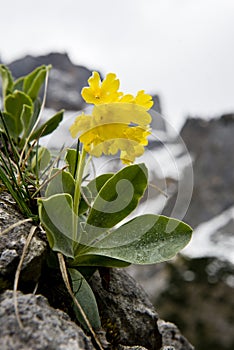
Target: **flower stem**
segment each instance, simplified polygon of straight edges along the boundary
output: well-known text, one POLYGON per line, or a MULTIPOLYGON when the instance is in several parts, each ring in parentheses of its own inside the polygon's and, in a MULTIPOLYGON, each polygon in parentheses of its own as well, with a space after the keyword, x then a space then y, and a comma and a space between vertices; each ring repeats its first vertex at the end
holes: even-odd
POLYGON ((78 169, 76 173, 75 184, 74 198, 74 202, 73 213, 74 211, 73 221, 74 225, 73 226, 73 240, 76 240, 77 234, 77 225, 78 221, 79 207, 81 191, 81 185, 84 171, 85 165, 85 160, 87 152, 86 152, 84 148, 83 147, 79 158, 78 167, 78 169))

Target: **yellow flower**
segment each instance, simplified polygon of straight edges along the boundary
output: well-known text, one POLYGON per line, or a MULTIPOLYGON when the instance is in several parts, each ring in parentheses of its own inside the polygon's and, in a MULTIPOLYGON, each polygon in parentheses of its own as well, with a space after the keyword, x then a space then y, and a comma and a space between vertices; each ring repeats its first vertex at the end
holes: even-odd
POLYGON ((83 145, 86 152, 93 156, 98 157, 103 154, 108 155, 114 155, 120 151, 120 157, 123 163, 130 164, 134 162, 136 157, 141 156, 144 152, 144 148, 148 143, 147 137, 150 133, 150 128, 151 116, 147 111, 153 104, 152 97, 144 92, 144 90, 139 91, 135 97, 130 94, 123 95, 119 90, 119 81, 113 73, 107 74, 106 78, 101 82, 99 74, 94 71, 92 77, 88 79, 89 87, 82 89, 82 95, 86 102, 95 104, 91 115, 80 114, 70 128, 71 134, 73 138, 78 137, 83 145))
POLYGON ((93 123, 96 125, 112 123, 139 124, 137 125, 145 126, 149 125, 152 119, 151 116, 145 109, 142 105, 138 105, 134 103, 120 103, 117 102, 113 103, 105 104, 94 106, 92 113, 93 117, 93 123))
POLYGON ((119 79, 116 79, 116 74, 112 73, 107 74, 106 78, 101 82, 100 76, 98 72, 93 72, 93 75, 88 79, 89 87, 84 87, 82 90, 81 94, 84 99, 87 103, 96 104, 94 105, 100 104, 114 102, 118 100, 119 96, 123 95, 122 94, 121 92, 118 92, 119 86, 120 84, 119 79))
POLYGON ((120 157, 123 163, 129 164, 134 162, 135 158, 143 154, 144 152, 144 147, 148 142, 147 137, 150 133, 149 130, 146 130, 140 127, 130 127, 125 124, 116 124, 106 124, 101 126, 97 126, 91 129, 84 133, 80 136, 80 140, 83 144, 86 151, 91 155, 97 157, 101 156, 101 154, 109 155, 111 154, 113 155, 120 151, 120 157))
POLYGON ((92 156, 99 157, 103 154, 108 155, 112 154, 113 155, 120 151, 120 157, 123 163, 128 164, 134 162, 135 158, 138 157, 144 153, 144 148, 148 143, 147 137, 150 133, 150 129, 147 123, 151 118, 145 110, 140 106, 128 104, 120 104, 118 107, 119 117, 119 122, 116 120, 117 114, 116 104, 109 104, 114 106, 113 113, 111 113, 111 108, 106 110, 107 114, 104 114, 104 119, 102 120, 98 112, 102 111, 102 106, 95 106, 95 113, 97 114, 89 115, 83 114, 77 117, 70 129, 71 134, 73 138, 78 136, 86 151, 92 156), (134 119, 134 112, 132 115, 133 119, 129 119, 130 113, 127 113, 127 105, 129 105, 130 111, 134 106, 134 111, 140 110, 145 118, 141 124, 138 123, 140 116, 136 113, 137 118, 134 119), (123 110, 123 115, 121 115, 121 107, 125 107, 123 110))
POLYGON ((135 98, 133 95, 129 94, 124 95, 119 98, 119 102, 126 103, 126 102, 136 104, 139 106, 142 106, 146 110, 150 109, 153 105, 154 103, 152 99, 152 96, 148 94, 145 94, 144 90, 139 90, 135 98))
POLYGON ((114 102, 129 103, 136 104, 141 106, 147 110, 151 108, 153 105, 152 97, 144 92, 144 90, 140 90, 135 97, 130 94, 124 94, 118 90, 120 85, 119 79, 116 78, 116 74, 112 73, 108 73, 105 79, 101 82, 100 76, 98 72, 94 71, 91 77, 88 79, 89 87, 83 87, 81 94, 84 100, 89 103, 96 105, 104 104, 114 102))

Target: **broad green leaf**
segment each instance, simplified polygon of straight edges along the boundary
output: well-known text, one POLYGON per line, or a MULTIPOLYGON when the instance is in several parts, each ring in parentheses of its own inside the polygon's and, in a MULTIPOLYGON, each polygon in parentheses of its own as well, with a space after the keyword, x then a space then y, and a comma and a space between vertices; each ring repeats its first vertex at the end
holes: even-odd
MULTIPOLYGON (((9 135, 17 141, 19 134, 18 123, 16 119, 12 115, 5 112, 2 113, 9 135)), ((5 132, 5 129, 1 119, 0 120, 0 128, 2 132, 5 132)))
POLYGON ((5 112, 10 115, 11 115, 14 120, 15 118, 15 127, 14 134, 18 136, 20 136, 21 133, 23 129, 23 124, 21 119, 25 104, 27 107, 28 105, 28 109, 33 108, 33 105, 32 101, 29 96, 22 92, 17 90, 15 90, 12 94, 8 94, 8 95, 5 100, 5 112))
POLYGON ((116 230, 111 232, 98 241, 94 243, 93 247, 87 248, 83 255, 97 255, 104 256, 136 264, 150 264, 157 263, 171 259, 174 256, 183 248, 187 245, 191 237, 192 230, 190 226, 178 220, 162 216, 148 214, 146 215, 140 216, 130 221, 116 230))
POLYGON ((1 64, 0 67, 0 73, 2 77, 2 89, 3 101, 5 100, 6 96, 12 92, 13 84, 13 79, 10 71, 5 65, 1 64))
POLYGON ((112 174, 103 174, 94 179, 90 181, 88 185, 84 187, 82 187, 82 192, 81 190, 82 195, 79 207, 79 214, 83 214, 85 212, 90 208, 93 201, 96 196, 106 182, 108 180, 114 175, 112 174))
POLYGON ((30 125, 32 116, 33 116, 33 106, 24 105, 22 111, 20 118, 22 122, 23 128, 23 134, 22 139, 26 139, 26 138, 28 135, 30 125))
POLYGON ((84 255, 80 255, 78 254, 75 258, 69 265, 70 266, 87 266, 104 267, 119 268, 123 268, 129 266, 130 264, 129 262, 123 261, 116 259, 100 255, 88 255, 90 254, 84 255))
POLYGON ((67 193, 71 195, 72 197, 74 196, 75 182, 72 176, 69 172, 56 168, 52 170, 51 175, 51 181, 50 181, 46 190, 45 197, 49 197, 56 194, 67 193))
POLYGON ((48 165, 50 161, 51 157, 51 155, 48 149, 44 147, 40 147, 37 151, 37 155, 34 155, 31 162, 31 167, 32 171, 37 172, 37 173, 44 170, 48 165))
POLYGON ((88 185, 87 186, 92 195, 92 199, 94 199, 98 194, 107 181, 115 174, 112 173, 105 173, 107 174, 103 174, 90 181, 88 185))
POLYGON ((89 191, 88 187, 83 187, 82 185, 81 190, 81 196, 79 206, 79 215, 81 215, 83 214, 90 208, 91 204, 91 200, 92 196, 90 191, 89 191))
POLYGON ((45 136, 51 133, 57 128, 61 121, 62 121, 63 117, 64 110, 61 110, 37 129, 35 130, 37 131, 33 132, 30 138, 30 141, 37 138, 45 136))
POLYGON ((73 231, 73 203, 71 195, 67 194, 57 194, 46 199, 38 199, 39 215, 41 222, 44 227, 46 231, 48 241, 51 248, 55 251, 60 252, 67 257, 74 258, 74 240, 72 239, 73 231))
POLYGON ((78 159, 76 159, 80 156, 76 153, 78 152, 74 149, 67 149, 67 150, 65 158, 66 162, 69 166, 69 171, 72 175, 74 177, 76 169, 76 167, 78 163, 78 159))
POLYGON ((136 164, 125 167, 109 179, 101 189, 94 202, 87 220, 88 224, 97 227, 109 228, 114 226, 132 212, 136 207, 140 199, 143 195, 147 184, 147 170, 144 164, 136 164))
POLYGON ((41 88, 45 80, 47 72, 48 72, 51 67, 52 66, 48 66, 42 65, 44 66, 37 67, 34 71, 27 75, 24 79, 23 87, 24 91, 25 92, 30 96, 33 101, 37 98, 41 88))
POLYGON ((24 91, 23 88, 24 81, 25 77, 19 77, 18 79, 14 81, 13 87, 12 91, 17 90, 24 91))
POLYGON ((39 98, 37 99, 33 102, 34 109, 33 107, 33 114, 31 118, 30 124, 28 128, 28 134, 28 136, 27 134, 28 137, 31 132, 34 126, 37 121, 40 114, 41 108, 41 102, 39 98))
MULTIPOLYGON (((71 279, 73 292, 78 302, 82 308, 93 329, 96 330, 100 330, 101 326, 101 322, 100 319, 97 305, 95 297, 91 288, 83 276, 78 270, 71 268, 68 269, 71 279)), ((83 325, 85 329, 89 331, 87 325, 76 304, 74 302, 73 307, 76 316, 79 322, 83 325)))

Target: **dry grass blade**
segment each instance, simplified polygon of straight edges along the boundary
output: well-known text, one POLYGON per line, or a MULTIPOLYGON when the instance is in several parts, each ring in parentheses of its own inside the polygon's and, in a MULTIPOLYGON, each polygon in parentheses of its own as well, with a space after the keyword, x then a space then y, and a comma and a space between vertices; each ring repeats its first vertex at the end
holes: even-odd
POLYGON ((36 226, 32 226, 31 228, 28 236, 23 249, 22 255, 15 274, 14 285, 13 292, 13 296, 15 312, 17 320, 18 323, 20 328, 23 329, 23 325, 21 321, 18 309, 17 294, 16 295, 18 284, 19 278, 23 262, 24 259, 28 248, 34 234, 37 227, 36 226))
POLYGON ((104 350, 104 349, 101 344, 89 321, 83 309, 75 297, 72 290, 70 285, 68 276, 66 266, 63 255, 60 253, 56 254, 58 255, 59 264, 62 276, 67 289, 69 293, 72 298, 73 302, 75 303, 81 314, 86 323, 86 324, 92 335, 99 349, 100 350, 104 350))

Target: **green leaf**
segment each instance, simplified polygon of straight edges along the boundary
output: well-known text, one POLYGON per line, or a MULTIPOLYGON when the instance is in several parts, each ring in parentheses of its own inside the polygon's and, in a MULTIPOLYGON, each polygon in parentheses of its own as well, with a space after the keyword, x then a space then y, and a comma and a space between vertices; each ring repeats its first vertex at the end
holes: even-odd
POLYGON ((92 199, 94 199, 98 194, 107 181, 115 174, 111 173, 107 173, 99 176, 89 182, 88 186, 87 186, 92 195, 92 199))
POLYGON ((73 149, 67 149, 66 155, 65 158, 66 162, 69 166, 69 171, 72 175, 74 177, 76 170, 76 166, 78 162, 77 156, 78 157, 80 156, 77 154, 77 150, 73 149))
POLYGON ((50 161, 51 157, 51 155, 49 151, 46 147, 40 147, 37 152, 37 155, 34 155, 31 162, 31 170, 37 173, 44 170, 48 165, 50 161))
POLYGON ((67 257, 74 258, 74 240, 72 239, 73 229, 73 202, 72 198, 70 194, 57 194, 46 199, 38 199, 39 215, 41 222, 44 227, 46 231, 48 241, 51 248, 55 251, 60 252, 67 257))
POLYGON ((92 197, 91 193, 88 188, 89 187, 83 187, 82 185, 81 190, 81 196, 79 206, 79 211, 78 209, 79 215, 85 214, 84 213, 90 208, 91 204, 91 197, 92 197))
POLYGON ((67 193, 71 195, 72 197, 74 196, 75 182, 72 176, 69 172, 59 169, 55 168, 56 169, 53 169, 51 173, 51 177, 55 176, 49 183, 45 194, 46 198, 56 194, 63 193, 67 193), (57 174, 57 175, 54 174, 58 173, 57 174))
POLYGON ((30 142, 31 141, 40 137, 46 136, 47 135, 51 133, 57 128, 61 121, 62 121, 63 117, 64 110, 62 110, 57 113, 51 118, 42 125, 34 132, 32 134, 30 138, 30 142))
POLYGON ((178 220, 162 216, 148 214, 146 215, 140 216, 130 221, 116 230, 109 233, 109 235, 102 236, 103 239, 95 242, 92 247, 87 248, 81 255, 98 255, 112 258, 136 264, 150 264, 157 263, 171 259, 173 257, 182 249, 187 245, 191 237, 192 230, 190 226, 178 220))
MULTIPOLYGON (((19 133, 17 120, 12 115, 5 112, 3 112, 2 115, 4 118, 5 123, 8 131, 9 135, 16 140, 17 140, 19 133)), ((2 120, 0 120, 0 128, 2 132, 5 132, 5 129, 2 120)))
POLYGON ((11 119, 15 119, 14 128, 14 137, 19 136, 20 136, 21 133, 23 129, 23 125, 22 121, 23 115, 25 110, 27 110, 27 119, 28 117, 29 110, 33 108, 33 104, 32 101, 29 96, 22 92, 17 90, 15 90, 12 94, 8 94, 8 95, 5 100, 5 112, 9 115, 11 115, 11 119), (25 106, 29 107, 25 109, 25 106))
POLYGON ((5 100, 6 96, 12 92, 13 84, 13 79, 10 71, 5 65, 1 64, 0 67, 0 73, 2 77, 2 87, 3 103, 5 100))
POLYGON ((79 206, 79 213, 80 215, 84 213, 90 208, 91 204, 96 196, 103 186, 113 175, 114 174, 103 174, 94 179, 89 182, 88 186, 82 186, 82 190, 81 193, 82 195, 79 206), (87 203, 88 200, 89 206, 87 203))
POLYGON ((86 223, 95 227, 104 227, 109 228, 114 226, 132 212, 136 207, 140 199, 143 195, 147 184, 147 170, 144 164, 136 164, 125 167, 109 179, 101 189, 94 202, 86 223))
POLYGON ((33 116, 33 106, 24 105, 22 111, 20 118, 22 122, 23 128, 23 134, 22 139, 26 139, 28 135, 32 116, 33 116))
POLYGON ((71 263, 69 263, 69 266, 89 266, 102 267, 119 268, 123 268, 129 266, 130 264, 129 262, 123 261, 117 259, 111 258, 104 256, 87 254, 89 255, 79 255, 79 253, 71 263))
MULTIPOLYGON (((82 308, 93 329, 96 330, 100 330, 101 326, 101 322, 100 319, 97 305, 95 297, 91 288, 83 276, 78 270, 71 268, 68 269, 72 282, 72 286, 73 292, 78 302, 82 308)), ((79 322, 82 324, 85 329, 89 331, 87 325, 76 304, 74 304, 73 307, 76 316, 79 322)))
POLYGON ((27 135, 28 137, 31 132, 40 114, 41 108, 41 102, 39 98, 37 99, 33 102, 34 109, 33 107, 33 114, 30 121, 30 125, 28 126, 28 130, 27 134, 29 135, 27 135))
POLYGON ((47 73, 51 67, 52 66, 47 66, 43 65, 39 67, 38 67, 24 78, 23 88, 24 92, 28 94, 31 98, 33 101, 37 98, 41 88, 45 80, 47 73))
POLYGON ((23 91, 23 85, 25 77, 19 77, 18 79, 14 81, 13 87, 12 91, 17 90, 23 91))

